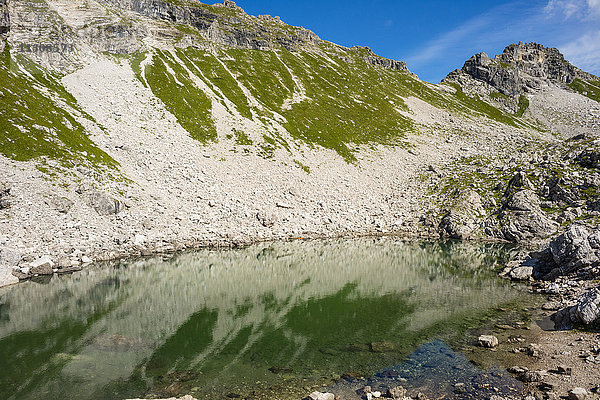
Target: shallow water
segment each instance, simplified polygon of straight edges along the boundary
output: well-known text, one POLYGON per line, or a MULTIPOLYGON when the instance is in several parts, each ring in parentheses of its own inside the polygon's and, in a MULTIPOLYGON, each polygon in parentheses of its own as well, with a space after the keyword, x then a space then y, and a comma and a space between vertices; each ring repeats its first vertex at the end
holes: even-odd
MULTIPOLYGON (((492 268, 507 257, 511 249, 495 245, 448 243, 409 243, 391 239, 357 239, 265 244, 238 250, 217 251, 207 250, 166 259, 160 258, 95 267, 72 276, 57 277, 45 284, 31 282, 0 291, 0 399, 114 399, 191 394, 198 398, 257 398, 268 392, 272 398, 295 398, 319 385, 341 385, 370 378, 402 363, 420 346, 440 338, 450 343, 498 312, 498 307, 509 307, 526 299, 526 293, 497 278, 492 268)), ((402 381, 410 387, 410 376, 402 381)))

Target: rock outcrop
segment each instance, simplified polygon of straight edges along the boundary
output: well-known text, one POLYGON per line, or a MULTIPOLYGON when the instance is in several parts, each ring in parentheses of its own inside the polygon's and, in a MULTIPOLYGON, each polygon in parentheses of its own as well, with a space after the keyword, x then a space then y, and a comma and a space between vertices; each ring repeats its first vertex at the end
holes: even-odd
POLYGON ((4 35, 9 32, 10 24, 10 16, 9 16, 7 0, 0 0, 0 35, 4 35))
POLYGON ((486 83, 499 92, 507 96, 516 97, 525 93, 534 93, 549 85, 558 85, 563 87, 577 79, 589 81, 598 80, 598 78, 577 68, 565 60, 564 56, 556 48, 548 48, 536 43, 518 44, 510 44, 500 55, 492 59, 485 53, 478 53, 466 61, 462 69, 454 71, 446 77, 445 81, 458 83, 462 86, 469 86, 469 78, 486 83))
POLYGON ((0 0, 0 52, 3 52, 6 44, 5 41, 10 28, 10 18, 8 10, 7 0, 0 0))
POLYGON ((539 279, 550 280, 576 272, 582 274, 596 274, 591 269, 596 268, 600 262, 600 227, 592 230, 583 225, 573 224, 567 228, 565 232, 551 241, 548 246, 537 252, 531 253, 531 258, 535 261, 534 272, 534 277, 539 279))

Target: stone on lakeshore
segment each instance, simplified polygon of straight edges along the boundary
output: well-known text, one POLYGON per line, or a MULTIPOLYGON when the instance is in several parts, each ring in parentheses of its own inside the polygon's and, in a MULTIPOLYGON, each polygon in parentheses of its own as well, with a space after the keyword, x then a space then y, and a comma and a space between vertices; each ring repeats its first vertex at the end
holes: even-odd
POLYGON ((14 275, 12 269, 5 267, 0 265, 0 287, 5 286, 12 285, 18 283, 19 283, 19 278, 14 275))
POLYGON ((18 250, 7 247, 0 247, 0 266, 4 265, 10 267, 18 265, 21 259, 21 255, 18 250))
POLYGON ((391 398, 395 400, 400 400, 404 398, 406 394, 406 389, 401 386, 397 386, 389 389, 387 395, 391 398))
POLYGON ((527 280, 532 277, 533 271, 533 267, 530 267, 524 266, 522 267, 518 267, 513 269, 509 274, 510 277, 515 280, 527 280))
POLYGON ((578 300, 577 305, 575 309, 575 314, 578 319, 582 322, 588 325, 600 320, 600 289, 594 289, 582 295, 578 300))
POLYGON ((568 399, 571 400, 584 400, 586 399, 588 394, 586 390, 583 388, 575 388, 571 390, 570 390, 568 395, 568 399))
POLYGON ((479 344, 481 347, 490 348, 494 348, 498 346, 499 343, 498 338, 492 335, 482 335, 478 338, 479 344))
POLYGON ((34 275, 51 275, 54 273, 53 268, 54 264, 50 258, 46 256, 30 263, 30 273, 34 275))
POLYGON ((543 376, 541 372, 539 371, 528 371, 519 376, 520 380, 524 382, 540 382, 543 380, 543 376))
POLYGON ((335 395, 331 393, 323 393, 316 391, 315 391, 308 396, 308 400, 335 400, 335 395))

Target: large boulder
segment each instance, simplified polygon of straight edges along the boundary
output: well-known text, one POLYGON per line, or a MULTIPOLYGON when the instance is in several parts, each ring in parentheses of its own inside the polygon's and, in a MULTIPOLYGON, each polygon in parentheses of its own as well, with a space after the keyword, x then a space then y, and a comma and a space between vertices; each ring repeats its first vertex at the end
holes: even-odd
POLYGON ((17 250, 12 248, 0 246, 0 266, 4 266, 9 267, 17 266, 21 260, 22 254, 17 250))
POLYGON ((595 326, 600 325, 600 288, 595 288, 585 293, 578 298, 575 305, 562 309, 555 313, 552 317, 555 325, 555 329, 563 330, 564 329, 571 329, 574 324, 595 325, 595 326))
POLYGON ((535 196, 532 191, 526 190, 517 193, 509 199, 504 210, 499 214, 499 221, 504 238, 509 241, 518 242, 549 237, 557 230, 558 224, 546 216, 537 203, 531 196, 535 196))
POLYGON ((555 264, 566 270, 571 270, 583 266, 591 265, 595 262, 599 261, 599 249, 598 232, 592 234, 585 226, 575 224, 568 227, 566 231, 555 239, 551 241, 549 246, 555 264))
POLYGON ((600 263, 600 226, 593 230, 581 224, 573 224, 566 229, 565 232, 551 241, 548 246, 536 252, 530 253, 530 265, 534 266, 534 278, 548 280, 552 280, 559 276, 568 275, 576 271, 582 271, 587 269, 593 273, 593 268, 600 263))
POLYGON ((458 194, 455 204, 447 213, 440 222, 439 229, 441 235, 455 239, 469 239, 478 226, 478 219, 484 215, 485 211, 482 205, 482 200, 480 196, 477 192, 471 190, 458 194))
POLYGON ((88 202, 91 207, 94 208, 99 215, 105 216, 118 214, 124 208, 122 202, 113 198, 106 193, 97 191, 98 192, 93 192, 88 195, 88 202))
POLYGON ((594 324, 600 320, 600 290, 596 288, 584 294, 579 298, 575 307, 574 313, 577 320, 587 325, 594 324))

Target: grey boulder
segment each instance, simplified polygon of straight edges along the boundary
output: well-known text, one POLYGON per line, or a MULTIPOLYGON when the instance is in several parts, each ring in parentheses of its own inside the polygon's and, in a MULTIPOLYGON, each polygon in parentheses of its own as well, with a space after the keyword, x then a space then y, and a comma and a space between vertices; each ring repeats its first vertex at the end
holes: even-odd
POLYGON ((123 207, 123 203, 113 198, 109 195, 103 192, 93 192, 88 195, 88 201, 90 206, 95 209, 98 214, 104 216, 115 215, 122 211, 123 207))

